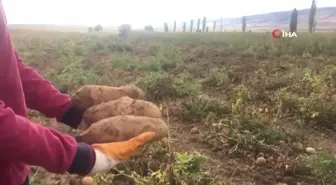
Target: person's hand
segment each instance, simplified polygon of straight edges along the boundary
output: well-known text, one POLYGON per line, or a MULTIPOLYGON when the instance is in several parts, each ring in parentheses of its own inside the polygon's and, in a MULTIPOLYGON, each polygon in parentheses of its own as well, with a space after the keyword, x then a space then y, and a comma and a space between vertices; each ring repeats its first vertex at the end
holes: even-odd
POLYGON ((65 112, 62 117, 57 119, 58 121, 63 123, 75 129, 77 129, 81 122, 82 121, 83 113, 75 108, 72 104, 65 112))
MULTIPOLYGON (((71 99, 71 103, 60 117, 57 117, 57 121, 61 122, 75 129, 77 129, 80 124, 82 120, 83 115, 83 111, 80 111, 72 100, 71 99)), ((59 92, 65 95, 68 95, 68 87, 63 86, 62 88, 58 89, 59 92)))
MULTIPOLYGON (((71 102, 71 103, 69 107, 66 110, 61 117, 57 118, 57 121, 61 122, 75 129, 85 130, 91 126, 83 122, 82 118, 83 118, 84 111, 79 109, 80 105, 76 104, 78 103, 77 101, 73 101, 71 97, 70 96, 71 102)), ((62 87, 64 88, 57 89, 63 94, 68 94, 68 89, 67 87, 62 87)))
POLYGON ((126 141, 99 144, 95 144, 91 145, 94 149, 96 154, 96 161, 90 173, 89 172, 90 175, 98 173, 105 172, 113 168, 118 164, 123 161, 129 159, 137 150, 140 147, 151 141, 155 135, 155 133, 153 132, 146 132, 137 136, 126 141))

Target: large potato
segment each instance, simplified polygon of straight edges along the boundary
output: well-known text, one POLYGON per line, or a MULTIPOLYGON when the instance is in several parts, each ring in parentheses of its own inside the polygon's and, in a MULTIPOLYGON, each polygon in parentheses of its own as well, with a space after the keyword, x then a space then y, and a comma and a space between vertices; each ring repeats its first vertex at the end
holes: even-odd
POLYGON ((156 133, 156 135, 152 141, 156 141, 160 140, 168 135, 168 127, 162 119, 158 118, 154 118, 142 116, 126 115, 121 115, 113 117, 104 119, 99 121, 92 124, 88 129, 76 136, 76 142, 84 142, 88 144, 113 142, 120 141, 125 141, 145 132, 151 131, 156 133))
POLYGON ((141 89, 137 87, 132 85, 128 85, 119 87, 104 86, 94 85, 85 85, 76 91, 71 97, 73 104, 73 106, 79 110, 79 111, 83 112, 88 108, 94 105, 96 105, 105 102, 118 99, 124 96, 127 96, 136 99, 143 99, 144 97, 144 93, 141 89))
POLYGON ((150 102, 143 100, 139 100, 130 98, 130 97, 125 96, 115 100, 114 100, 93 106, 89 108, 84 112, 83 117, 83 121, 88 125, 103 119, 120 115, 127 115, 144 116, 156 118, 162 118, 162 115, 160 109, 154 104, 150 102))

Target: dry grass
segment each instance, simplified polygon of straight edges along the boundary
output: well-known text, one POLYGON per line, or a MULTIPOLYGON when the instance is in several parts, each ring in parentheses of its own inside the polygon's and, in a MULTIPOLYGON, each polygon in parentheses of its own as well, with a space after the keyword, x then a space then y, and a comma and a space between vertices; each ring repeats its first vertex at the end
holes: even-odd
MULTIPOLYGON (((12 35, 15 45, 26 63, 35 68, 58 87, 67 89, 69 93, 85 84, 97 84, 112 85, 137 84, 147 91, 148 98, 162 106, 164 111, 169 113, 170 130, 171 134, 170 145, 165 141, 145 148, 125 165, 118 166, 119 171, 95 176, 99 185, 112 184, 178 184, 249 184, 268 185, 283 182, 290 184, 335 184, 335 160, 332 154, 336 149, 334 127, 336 116, 335 92, 336 72, 336 33, 317 33, 313 35, 299 33, 299 38, 277 40, 272 38, 270 33, 155 33, 149 34, 133 33, 126 40, 122 40, 113 35, 103 33, 97 34, 24 31, 13 30, 12 35), (308 146, 318 149, 318 155, 309 156, 303 150, 308 146), (256 164, 256 158, 263 156, 268 161, 263 165, 256 164), (304 147, 297 147, 300 142, 304 147)), ((80 178, 75 176, 48 174, 41 169, 37 172, 33 170, 32 175, 36 173, 32 183, 48 185, 65 184, 79 184, 80 178)), ((35 113, 31 113, 31 118, 73 135, 70 129, 35 113)))

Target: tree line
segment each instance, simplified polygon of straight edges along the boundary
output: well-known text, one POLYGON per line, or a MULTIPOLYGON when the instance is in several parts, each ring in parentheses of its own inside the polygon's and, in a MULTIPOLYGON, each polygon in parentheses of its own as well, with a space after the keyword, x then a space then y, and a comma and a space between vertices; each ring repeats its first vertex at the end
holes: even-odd
MULTIPOLYGON (((316 22, 315 18, 316 14, 316 9, 317 9, 315 0, 312 0, 312 4, 310 9, 308 21, 308 30, 310 33, 315 32, 316 28, 316 22)), ((297 31, 298 17, 298 13, 296 9, 296 7, 291 13, 289 26, 290 32, 295 32, 297 31)), ((207 18, 203 16, 202 22, 202 26, 200 29, 201 23, 201 19, 198 19, 197 23, 196 32, 208 32, 209 28, 206 24, 207 18)), ((247 25, 246 16, 242 16, 242 32, 246 32, 247 25)), ((169 32, 168 22, 164 22, 164 32, 169 32)), ((182 32, 186 32, 187 31, 186 22, 183 22, 182 28, 182 32)), ((194 20, 190 20, 190 27, 189 32, 193 32, 193 26, 194 20)), ((174 20, 173 28, 172 31, 176 33, 176 20, 174 20)), ((220 24, 220 30, 222 33, 223 29, 222 19, 221 17, 220 24)), ((213 24, 213 30, 215 33, 216 29, 216 21, 214 21, 213 24)), ((149 31, 149 30, 145 28, 146 31, 149 31)), ((151 31, 154 31, 152 30, 154 29, 150 30, 151 31)))
MULTIPOLYGON (((315 19, 317 6, 316 8, 316 0, 312 0, 312 4, 310 9, 308 21, 308 30, 310 33, 315 32, 316 28, 316 21, 315 19)), ((296 9, 295 7, 291 14, 290 19, 289 28, 292 33, 297 31, 298 19, 298 13, 296 9)), ((196 32, 209 32, 209 28, 206 23, 207 23, 207 19, 204 15, 203 19, 198 18, 196 28, 196 32)), ((124 24, 118 27, 120 37, 121 36, 124 37, 128 34, 127 33, 131 31, 131 26, 128 24, 124 24)), ((93 27, 89 27, 88 30, 90 32, 99 32, 103 30, 102 26, 99 24, 93 27)), ((246 16, 242 16, 242 32, 246 32, 247 24, 246 16)), ((153 26, 147 24, 144 28, 145 31, 149 32, 153 32, 154 30, 153 26)), ((190 25, 189 32, 192 32, 194 28, 194 20, 190 20, 190 25)), ((169 32, 168 22, 164 22, 164 32, 169 32)), ((183 22, 182 28, 182 32, 187 32, 187 23, 183 22)), ((220 24, 220 30, 222 33, 223 29, 223 20, 221 17, 220 24)), ((176 20, 174 20, 173 27, 173 32, 176 32, 176 20)), ((216 21, 214 21, 213 26, 213 32, 217 31, 216 30, 216 21)))

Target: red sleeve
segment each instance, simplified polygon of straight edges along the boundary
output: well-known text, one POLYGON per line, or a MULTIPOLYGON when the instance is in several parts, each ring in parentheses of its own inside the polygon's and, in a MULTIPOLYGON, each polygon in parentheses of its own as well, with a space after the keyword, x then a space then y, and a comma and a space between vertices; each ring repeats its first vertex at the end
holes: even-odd
MULTIPOLYGON (((15 114, 12 108, 4 103, 4 101, 0 100, 0 159, 7 161, 18 161, 28 164, 42 167, 51 172, 58 173, 63 173, 67 171, 71 173, 80 174, 86 174, 91 170, 95 160, 95 153, 91 146, 84 143, 77 143, 71 136, 63 135, 59 132, 55 130, 43 127, 42 125, 32 123, 26 118, 15 114)), ((24 104, 23 100, 21 101, 15 98, 23 98, 22 91, 18 88, 20 81, 18 78, 21 78, 25 91, 24 91, 29 107, 35 109, 39 110, 50 117, 57 117, 61 115, 71 103, 70 98, 66 95, 61 94, 52 86, 50 82, 45 80, 32 69, 24 65, 21 61, 17 62, 20 69, 20 77, 17 72, 17 68, 13 49, 9 35, 5 16, 1 0, 0 1, 0 69, 5 69, 0 71, 1 83, 0 92, 6 95, 4 99, 8 98, 7 102, 11 102, 13 106, 17 103, 24 104), (9 91, 13 92, 19 89, 21 91, 16 93, 17 96, 7 96, 8 92, 4 93, 8 89, 1 89, 5 83, 1 80, 8 80, 8 83, 19 83, 17 84, 9 84, 9 91), (11 98, 17 100, 12 102, 11 98)), ((23 111, 24 105, 18 107, 21 108, 21 114, 23 111)))
POLYGON ((34 70, 33 68, 29 67, 23 63, 21 57, 15 52, 18 63, 18 66, 23 88, 26 102, 28 108, 39 111, 45 115, 50 118, 56 117, 59 121, 64 114, 71 106, 71 100, 69 96, 65 94, 63 94, 52 85, 51 82, 45 79, 34 70))
MULTIPOLYGON (((18 54, 15 51, 15 56, 17 60, 17 65, 19 70, 19 74, 21 79, 27 106, 32 109, 40 111, 48 117, 56 117, 59 121, 63 115, 71 106, 71 101, 70 97, 65 94, 61 94, 50 82, 42 78, 36 71, 22 63, 22 61, 18 54)), ((5 14, 1 0, 0 1, 0 40, 1 44, 0 49, 1 59, 6 60, 11 60, 13 56, 13 48, 11 44, 11 40, 8 31, 6 19, 5 14)), ((7 65, 4 61, 0 61, 2 65, 7 65)))
POLYGON ((19 161, 31 165, 40 166, 53 173, 63 173, 67 171, 73 160, 77 149, 77 145, 75 141, 71 136, 63 135, 55 130, 46 128, 38 124, 32 123, 26 118, 16 115, 11 108, 6 108, 4 102, 0 101, 0 153, 0 158, 4 160, 13 161, 19 161))

